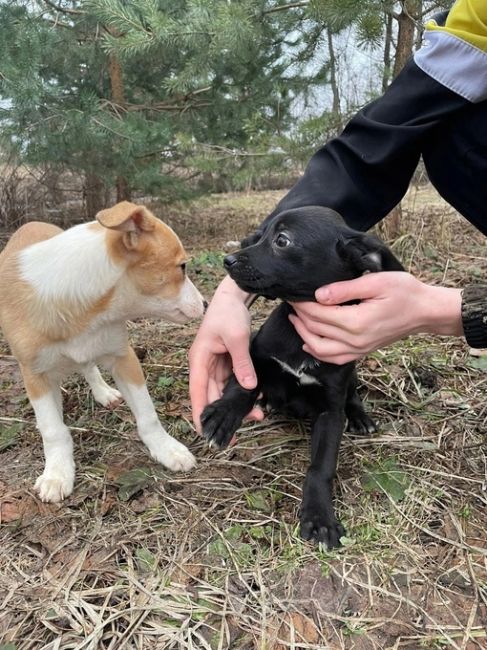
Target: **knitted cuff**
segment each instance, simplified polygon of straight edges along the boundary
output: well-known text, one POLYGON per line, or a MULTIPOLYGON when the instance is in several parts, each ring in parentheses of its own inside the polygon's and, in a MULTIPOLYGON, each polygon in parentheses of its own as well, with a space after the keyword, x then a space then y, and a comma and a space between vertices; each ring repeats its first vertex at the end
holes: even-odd
POLYGON ((476 348, 487 348, 487 285, 469 285, 462 292, 462 320, 465 338, 469 346, 476 348))

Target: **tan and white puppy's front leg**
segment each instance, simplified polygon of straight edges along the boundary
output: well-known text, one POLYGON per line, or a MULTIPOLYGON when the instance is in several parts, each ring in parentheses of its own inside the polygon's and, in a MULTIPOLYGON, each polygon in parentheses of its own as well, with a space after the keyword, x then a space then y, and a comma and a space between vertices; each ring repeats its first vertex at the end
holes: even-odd
POLYGON ((35 413, 36 423, 42 437, 45 457, 45 466, 44 470, 35 483, 35 488, 43 502, 57 502, 61 501, 72 493, 73 489, 75 473, 75 467, 73 455, 73 444, 69 428, 63 423, 62 410, 62 399, 60 387, 44 375, 37 375, 22 367, 22 372, 28 396, 35 413))
POLYGON ((94 399, 100 404, 108 408, 114 408, 121 404, 122 398, 121 393, 116 389, 108 385, 104 380, 97 366, 93 364, 87 364, 82 371, 85 378, 91 389, 94 399))
POLYGON ((140 438, 148 448, 153 458, 166 467, 174 471, 187 471, 195 466, 196 460, 189 450, 181 443, 168 434, 160 422, 156 411, 147 389, 141 366, 132 348, 128 347, 125 357, 117 358, 112 368, 112 373, 118 387, 135 417, 140 438))

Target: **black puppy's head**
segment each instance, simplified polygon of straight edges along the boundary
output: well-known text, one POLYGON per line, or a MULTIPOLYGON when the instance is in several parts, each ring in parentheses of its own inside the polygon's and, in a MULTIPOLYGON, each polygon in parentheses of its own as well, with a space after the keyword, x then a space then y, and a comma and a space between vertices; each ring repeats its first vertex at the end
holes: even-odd
POLYGON ((382 271, 403 270, 402 265, 382 242, 373 236, 356 231, 348 227, 337 213, 330 209, 316 206, 309 206, 285 211, 275 216, 267 225, 263 232, 244 241, 244 247, 239 251, 225 257, 224 264, 228 273, 243 290, 272 299, 278 298, 291 301, 314 300, 314 292, 321 286, 338 281, 356 278, 368 271, 382 271))

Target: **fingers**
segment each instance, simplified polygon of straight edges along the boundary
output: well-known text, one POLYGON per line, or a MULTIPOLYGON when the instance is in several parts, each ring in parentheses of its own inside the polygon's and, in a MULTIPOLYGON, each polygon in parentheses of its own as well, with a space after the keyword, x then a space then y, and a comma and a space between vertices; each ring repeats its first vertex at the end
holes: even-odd
POLYGON ((366 353, 350 353, 350 348, 346 346, 336 347, 332 350, 322 349, 311 349, 307 344, 303 345, 303 350, 315 358, 327 363, 338 365, 343 365, 350 362, 355 361, 363 357, 366 353))
POLYGON ((317 320, 310 318, 305 314, 299 313, 299 318, 293 314, 289 315, 289 319, 297 330, 297 324, 304 325, 308 333, 315 334, 315 335, 343 342, 351 338, 351 336, 348 331, 322 321, 323 320, 317 320))
MULTIPOLYGON (((253 389, 257 384, 257 377, 251 359, 249 351, 249 330, 243 330, 240 334, 236 332, 227 343, 228 353, 214 353, 203 340, 196 339, 190 351, 189 357, 190 369, 190 395, 193 419, 197 432, 201 433, 202 429, 200 420, 202 412, 206 405, 221 397, 223 387, 231 371, 228 361, 230 358, 237 381, 246 389, 253 389)), ((262 419, 259 410, 252 414, 252 419, 262 419)))
POLYGON ((323 305, 339 305, 352 300, 364 300, 377 297, 385 288, 398 281, 399 276, 403 280, 409 275, 405 272, 379 272, 367 274, 355 279, 333 283, 319 288, 315 293, 316 300, 323 305))
POLYGON ((223 390, 223 386, 219 382, 215 381, 211 376, 208 382, 207 399, 207 403, 210 404, 215 401, 219 399, 222 395, 223 390))
POLYGON ((252 410, 244 419, 247 421, 261 421, 264 419, 265 415, 262 409, 258 407, 256 407, 252 409, 252 410))
POLYGON ((208 401, 208 390, 210 377, 208 371, 208 366, 210 355, 205 353, 203 350, 195 351, 192 349, 190 353, 190 365, 189 388, 193 422, 198 433, 202 434, 201 419, 200 421, 201 414, 208 401))
POLYGON ((372 297, 377 293, 377 274, 368 274, 352 280, 334 283, 320 288, 315 292, 315 297, 319 303, 329 305, 338 305, 353 300, 360 300, 372 297))
POLYGON ((293 304, 294 309, 301 319, 310 327, 317 324, 321 326, 328 325, 343 331, 354 331, 358 329, 357 312, 358 305, 345 305, 341 306, 331 305, 324 305, 320 303, 310 303, 301 303, 293 304))
POLYGON ((339 365, 358 359, 365 354, 365 351, 353 348, 350 343, 343 342, 332 338, 326 338, 310 331, 304 323, 298 318, 294 316, 289 317, 299 335, 304 343, 303 350, 312 356, 322 361, 339 365))
POLYGON ((257 378, 253 364, 249 352, 249 333, 245 331, 245 334, 241 336, 237 334, 228 341, 228 352, 232 359, 233 371, 240 385, 244 388, 248 390, 255 388, 257 384, 257 378))

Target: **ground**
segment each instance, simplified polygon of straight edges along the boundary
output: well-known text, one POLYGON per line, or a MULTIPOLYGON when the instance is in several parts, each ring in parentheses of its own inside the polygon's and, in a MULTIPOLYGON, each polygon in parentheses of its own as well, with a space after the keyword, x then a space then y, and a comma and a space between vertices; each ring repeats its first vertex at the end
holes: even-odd
MULTIPOLYGON (((188 396, 187 353, 198 323, 183 327, 145 321, 130 325, 131 337, 144 366, 150 390, 162 420, 175 436, 188 444, 198 459, 198 468, 187 474, 170 474, 150 459, 135 433, 133 418, 125 405, 109 412, 94 403, 85 384, 75 378, 65 384, 64 406, 74 436, 77 476, 74 493, 61 505, 42 504, 32 488, 43 464, 42 447, 14 360, 0 338, 0 515, 0 649, 232 650, 452 648, 467 650, 487 648, 486 429, 487 358, 472 355, 463 342, 433 337, 413 337, 369 356, 359 367, 363 396, 380 429, 370 436, 346 435, 340 452, 337 486, 337 511, 348 532, 341 549, 330 552, 299 540, 297 518, 308 449, 306 423, 273 418, 243 428, 235 447, 223 452, 208 449, 192 428, 188 396)), ((457 286, 487 277, 486 241, 427 187, 410 191, 403 205, 402 234, 390 243, 407 268, 429 281, 457 286)), ((275 204, 282 192, 218 195, 190 204, 157 211, 180 233, 193 257, 188 273, 208 297, 223 276, 221 261, 226 242, 244 236, 275 204)), ((252 309, 257 326, 272 305, 260 301, 252 309)))

